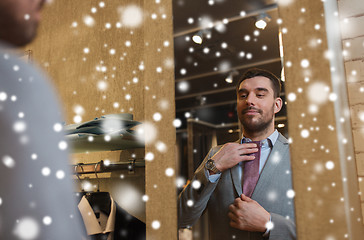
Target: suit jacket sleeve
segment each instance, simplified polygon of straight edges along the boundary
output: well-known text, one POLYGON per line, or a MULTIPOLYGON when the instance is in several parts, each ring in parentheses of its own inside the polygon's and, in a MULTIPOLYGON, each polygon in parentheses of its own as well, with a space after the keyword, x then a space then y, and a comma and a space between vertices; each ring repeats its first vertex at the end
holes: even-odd
POLYGON ((179 196, 178 201, 178 228, 184 228, 191 227, 200 217, 203 213, 206 207, 211 195, 214 191, 217 185, 218 181, 214 183, 210 182, 206 174, 204 167, 208 159, 216 153, 219 148, 217 147, 210 150, 210 151, 201 164, 196 170, 193 178, 190 183, 186 186, 179 196), (191 184, 195 181, 199 181, 201 185, 198 189, 193 188, 191 184))
POLYGON ((283 239, 290 240, 295 240, 296 238, 296 229, 295 222, 292 220, 282 216, 278 214, 273 213, 269 213, 271 214, 271 219, 274 225, 273 229, 270 231, 269 240, 279 240, 283 239))

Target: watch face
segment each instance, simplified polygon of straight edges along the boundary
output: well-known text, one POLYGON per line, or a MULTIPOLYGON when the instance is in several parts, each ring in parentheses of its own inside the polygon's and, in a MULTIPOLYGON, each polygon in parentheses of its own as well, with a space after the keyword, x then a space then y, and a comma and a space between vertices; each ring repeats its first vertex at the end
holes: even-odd
POLYGON ((213 160, 211 159, 209 159, 206 164, 206 168, 209 170, 213 171, 215 173, 219 172, 218 171, 215 165, 213 160))
POLYGON ((212 170, 212 169, 214 166, 214 164, 212 160, 208 160, 207 163, 207 168, 211 170, 212 170))

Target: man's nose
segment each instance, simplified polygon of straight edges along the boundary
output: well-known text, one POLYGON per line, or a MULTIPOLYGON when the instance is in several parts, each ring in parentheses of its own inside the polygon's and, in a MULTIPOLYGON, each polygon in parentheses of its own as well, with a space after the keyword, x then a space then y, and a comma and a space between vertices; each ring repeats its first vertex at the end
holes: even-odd
POLYGON ((255 104, 255 99, 253 95, 251 94, 249 94, 246 98, 245 100, 247 105, 250 106, 255 104))

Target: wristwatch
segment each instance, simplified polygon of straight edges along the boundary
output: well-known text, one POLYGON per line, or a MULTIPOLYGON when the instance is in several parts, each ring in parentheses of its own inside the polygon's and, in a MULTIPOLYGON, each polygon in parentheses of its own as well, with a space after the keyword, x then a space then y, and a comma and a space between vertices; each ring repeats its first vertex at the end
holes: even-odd
POLYGON ((221 173, 221 171, 216 168, 215 161, 212 159, 208 159, 208 161, 206 163, 205 167, 206 169, 211 171, 215 174, 221 173))

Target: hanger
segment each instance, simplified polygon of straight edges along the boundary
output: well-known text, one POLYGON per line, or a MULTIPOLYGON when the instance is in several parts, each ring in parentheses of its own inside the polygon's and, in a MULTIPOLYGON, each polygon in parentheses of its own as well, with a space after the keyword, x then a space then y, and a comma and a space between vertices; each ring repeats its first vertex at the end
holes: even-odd
POLYGON ((87 193, 83 188, 82 180, 79 175, 77 171, 78 167, 81 167, 83 173, 84 171, 82 164, 83 163, 80 163, 75 166, 74 171, 75 172, 78 179, 80 183, 81 187, 81 192, 75 192, 74 195, 76 197, 77 203, 79 203, 82 197, 87 193))
POLYGON ((109 215, 111 210, 111 198, 109 192, 100 192, 100 181, 97 174, 97 166, 101 163, 99 162, 95 164, 95 170, 94 172, 97 179, 98 184, 97 185, 97 192, 90 192, 86 193, 86 197, 89 203, 93 209, 96 215, 98 215, 96 213, 100 212, 100 211, 107 215, 109 215))

